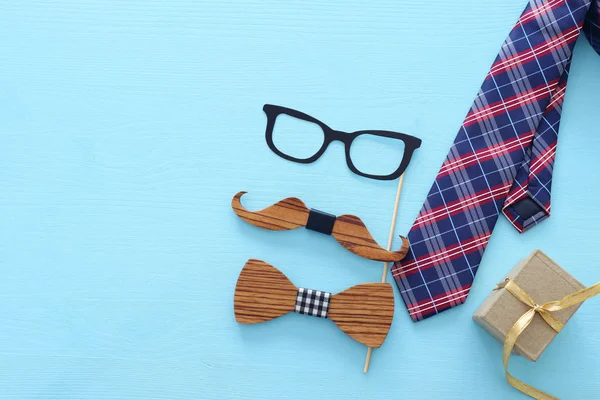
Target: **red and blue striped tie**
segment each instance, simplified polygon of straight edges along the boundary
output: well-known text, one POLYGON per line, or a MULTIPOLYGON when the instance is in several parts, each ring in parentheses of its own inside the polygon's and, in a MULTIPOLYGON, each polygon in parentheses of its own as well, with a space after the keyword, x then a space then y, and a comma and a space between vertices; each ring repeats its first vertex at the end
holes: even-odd
POLYGON ((573 49, 582 27, 592 45, 600 53, 600 0, 531 0, 502 47, 475 100, 408 236, 411 246, 408 256, 393 267, 392 272, 411 317, 416 322, 463 303, 466 299, 488 242, 501 211, 521 233, 550 216, 550 195, 552 172, 562 107, 573 49))

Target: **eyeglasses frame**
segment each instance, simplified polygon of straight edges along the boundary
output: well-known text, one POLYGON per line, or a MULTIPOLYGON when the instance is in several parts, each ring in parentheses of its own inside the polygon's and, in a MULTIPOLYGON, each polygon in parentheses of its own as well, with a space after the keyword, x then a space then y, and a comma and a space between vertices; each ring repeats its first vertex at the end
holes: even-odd
POLYGON ((344 142, 346 162, 349 169, 357 175, 372 179, 381 180, 392 180, 396 179, 402 175, 408 166, 412 158, 414 151, 419 148, 422 142, 419 138, 399 132, 380 130, 363 130, 352 132, 346 132, 332 129, 328 125, 317 119, 300 111, 285 107, 271 104, 264 104, 263 110, 267 116, 266 139, 269 148, 275 153, 281 157, 289 161, 305 164, 313 163, 321 157, 332 142, 337 141, 344 142), (350 152, 351 145, 356 138, 366 134, 402 140, 405 145, 403 158, 399 166, 393 173, 386 175, 367 174, 360 171, 356 168, 351 159, 350 152), (277 148, 273 141, 273 133, 277 117, 283 114, 316 124, 323 130, 324 136, 323 144, 319 150, 312 156, 307 158, 298 158, 290 156, 284 153, 277 148))

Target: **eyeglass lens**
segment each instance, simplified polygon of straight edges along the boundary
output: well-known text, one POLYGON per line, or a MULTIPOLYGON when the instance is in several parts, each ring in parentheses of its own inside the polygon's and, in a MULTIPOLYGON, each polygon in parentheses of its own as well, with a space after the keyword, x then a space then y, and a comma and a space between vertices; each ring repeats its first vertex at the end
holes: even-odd
POLYGON ((350 158, 352 163, 358 171, 364 174, 379 176, 385 176, 393 174, 399 167, 404 156, 405 152, 405 145, 404 141, 397 138, 389 138, 374 134, 365 133, 358 136, 352 141, 350 148, 350 158))
POLYGON ((325 134, 322 128, 318 124, 300 119, 284 114, 279 114, 276 118, 272 136, 273 143, 278 150, 290 157, 298 159, 306 159, 312 157, 320 150, 324 143, 325 139, 325 134))

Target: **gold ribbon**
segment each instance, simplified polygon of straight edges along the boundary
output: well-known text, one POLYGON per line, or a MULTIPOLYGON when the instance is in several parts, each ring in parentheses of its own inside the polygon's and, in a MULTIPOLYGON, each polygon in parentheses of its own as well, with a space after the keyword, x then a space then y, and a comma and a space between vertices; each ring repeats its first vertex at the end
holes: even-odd
POLYGON ((509 331, 506 336, 503 352, 503 360, 506 377, 510 385, 522 392, 537 400, 559 400, 557 398, 526 384, 512 376, 508 371, 508 364, 511 353, 518 338, 529 325, 537 312, 558 334, 564 326, 563 323, 554 316, 551 312, 559 311, 583 302, 599 294, 600 294, 600 282, 594 285, 571 294, 557 301, 554 301, 539 305, 523 290, 518 285, 508 278, 497 287, 504 288, 520 301, 532 308, 521 316, 509 331))

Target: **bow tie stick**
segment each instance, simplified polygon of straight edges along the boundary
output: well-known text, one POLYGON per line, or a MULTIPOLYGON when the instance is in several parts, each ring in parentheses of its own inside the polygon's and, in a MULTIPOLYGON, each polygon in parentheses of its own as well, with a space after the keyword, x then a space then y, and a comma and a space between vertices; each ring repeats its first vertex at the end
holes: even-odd
MULTIPOLYGON (((392 218, 392 220, 389 234, 387 248, 388 252, 391 249, 395 228, 399 205, 400 198, 404 179, 404 174, 402 174, 399 179, 392 218)), ((368 372, 373 347, 368 347, 364 368, 364 373, 368 372)), ((386 282, 387 275, 389 267, 389 262, 384 262, 383 271, 381 282, 384 283, 386 282)))

